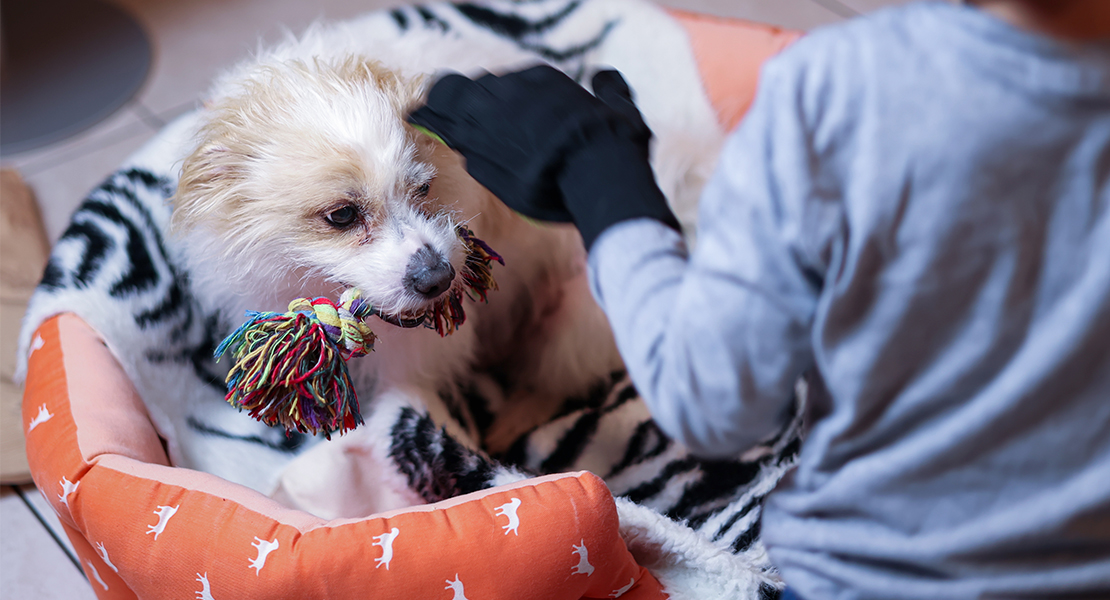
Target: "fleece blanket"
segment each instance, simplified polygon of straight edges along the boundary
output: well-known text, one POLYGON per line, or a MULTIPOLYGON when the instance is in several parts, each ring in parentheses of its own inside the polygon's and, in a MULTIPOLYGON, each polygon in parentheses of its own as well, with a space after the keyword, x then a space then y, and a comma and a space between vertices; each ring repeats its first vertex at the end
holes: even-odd
MULTIPOLYGON (((224 402, 226 365, 213 362, 213 350, 236 325, 205 313, 193 295, 167 229, 181 160, 194 148, 198 113, 190 113, 169 125, 88 195, 55 248, 28 309, 20 339, 20 373, 26 369, 26 355, 35 348, 34 330, 49 316, 76 313, 102 335, 139 392, 175 466, 204 471, 267 494, 273 493, 286 466, 322 440, 266 427, 224 402)), ((482 40, 481 48, 510 47, 581 78, 601 67, 617 67, 629 80, 658 139, 653 166, 684 225, 693 231, 698 193, 725 133, 739 118, 753 94, 756 65, 795 38, 796 34, 745 23, 725 23, 624 0, 540 0, 526 3, 492 1, 481 4, 428 4, 369 13, 346 24, 346 32, 381 41, 382 53, 428 73, 459 65, 419 64, 420 48, 441 38, 482 40), (733 84, 704 80, 712 67, 697 54, 719 50, 729 45, 740 77, 733 84), (673 117, 652 122, 652 114, 673 117)), ((502 461, 531 473, 589 469, 601 475, 620 500, 623 535, 638 559, 654 571, 675 597, 773 597, 780 586, 758 539, 761 502, 791 465, 799 444, 800 418, 793 419, 780 434, 733 461, 698 461, 658 432, 627 378, 618 372, 587 399, 568 399, 568 407, 551 422, 527 434, 502 461)), ((326 482, 341 496, 346 481, 326 482)), ((415 458, 427 449, 408 447, 415 458)))

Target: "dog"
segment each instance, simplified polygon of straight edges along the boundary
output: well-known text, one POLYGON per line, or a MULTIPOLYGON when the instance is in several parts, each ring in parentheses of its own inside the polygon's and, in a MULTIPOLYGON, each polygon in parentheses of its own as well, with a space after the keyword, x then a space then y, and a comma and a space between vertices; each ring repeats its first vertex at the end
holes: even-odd
POLYGON ((624 74, 653 133, 652 167, 691 243, 698 196, 715 163, 724 133, 705 95, 691 56, 667 50, 686 44, 684 35, 659 9, 635 3, 597 0, 583 3, 493 3, 482 9, 469 5, 433 4, 373 13, 342 23, 318 23, 232 68, 217 80, 207 99, 194 150, 184 162, 174 202, 173 227, 195 298, 231 326, 243 322, 246 310, 282 311, 296 297, 331 296, 353 286, 392 322, 416 315, 459 291, 465 253, 456 229, 464 225, 506 260, 492 268, 499 289, 488 294, 488 303, 465 300, 466 323, 446 338, 424 328, 401 328, 373 316, 367 322, 379 339, 374 353, 347 363, 367 421, 363 427, 300 453, 285 470, 273 495, 285 503, 325 517, 356 517, 518 480, 525 473, 489 460, 488 454, 518 453, 538 426, 585 407, 577 399, 599 400, 598 389, 613 389, 623 367, 606 318, 590 294, 582 239, 571 225, 539 225, 512 212, 467 174, 459 155, 407 125, 405 115, 420 103, 436 72, 507 72, 545 61, 584 82, 596 68, 616 68, 624 74), (327 491, 338 480, 371 482, 358 497, 331 498, 327 491), (644 43, 645 36, 672 44, 644 43))
MULTIPOLYGON (((374 59, 354 54, 291 56, 288 47, 249 62, 217 85, 206 106, 195 150, 185 159, 173 205, 172 227, 196 296, 228 323, 241 323, 247 310, 285 312, 288 301, 300 297, 337 297, 344 289, 356 286, 380 314, 366 321, 378 337, 376 351, 347 365, 371 426, 342 438, 365 470, 370 447, 380 462, 389 460, 372 423, 394 421, 390 408, 413 407, 427 412, 453 436, 478 448, 504 447, 520 433, 550 417, 559 400, 580 393, 622 366, 607 321, 588 291, 584 250, 578 233, 570 226, 541 225, 514 214, 467 174, 459 155, 405 123, 406 114, 421 102, 430 78, 407 75, 374 59), (492 269, 498 288, 483 302, 464 299, 465 323, 449 336, 427 329, 398 327, 395 323, 419 317, 452 295, 462 294, 467 251, 458 229, 465 226, 505 259, 492 269), (507 425, 482 429, 456 392, 459 381, 472 371, 496 372, 501 388, 517 391, 488 410, 507 425)), ((310 451, 294 461, 283 483, 282 499, 304 508, 316 503, 297 496, 327 474, 319 455, 333 451, 310 451)), ((398 482, 395 495, 360 499, 356 508, 316 509, 332 515, 375 512, 415 503, 410 487, 398 482)), ((302 52, 314 46, 303 41, 291 45, 302 52)))

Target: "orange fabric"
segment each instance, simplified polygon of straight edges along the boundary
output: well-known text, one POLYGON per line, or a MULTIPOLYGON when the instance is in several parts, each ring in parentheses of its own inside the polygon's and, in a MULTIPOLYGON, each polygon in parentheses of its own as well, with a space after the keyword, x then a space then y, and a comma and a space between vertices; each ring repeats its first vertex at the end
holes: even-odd
POLYGON ((753 102, 762 63, 801 37, 802 32, 736 19, 728 19, 667 8, 668 13, 680 23, 687 32, 707 94, 718 115, 719 121, 726 130, 734 129, 753 102))
POLYGON ((445 600, 511 598, 548 599, 609 598, 631 584, 621 598, 634 600, 666 598, 657 581, 634 561, 617 532, 618 520, 610 492, 599 478, 586 472, 543 477, 434 504, 360 519, 327 521, 283 507, 265 496, 210 475, 171 467, 135 389, 95 332, 76 316, 64 315, 47 320, 38 330, 29 363, 23 411, 29 459, 34 479, 58 514, 100 599, 375 598, 383 599, 438 598, 445 600))

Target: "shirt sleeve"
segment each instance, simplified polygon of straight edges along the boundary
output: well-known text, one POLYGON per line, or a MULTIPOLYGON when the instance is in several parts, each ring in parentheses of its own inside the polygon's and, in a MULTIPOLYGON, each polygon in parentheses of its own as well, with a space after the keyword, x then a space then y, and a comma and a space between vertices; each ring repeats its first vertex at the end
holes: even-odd
POLYGON ((647 218, 620 223, 603 233, 590 254, 591 287, 614 328, 616 340, 631 376, 660 428, 698 454, 709 456, 736 455, 779 430, 792 400, 795 381, 813 362, 810 333, 823 274, 821 248, 828 244, 808 223, 828 223, 830 208, 838 204, 822 187, 802 114, 803 103, 794 78, 773 69, 769 62, 750 113, 725 144, 716 171, 704 191, 699 206, 698 244, 689 254, 679 233, 647 218))

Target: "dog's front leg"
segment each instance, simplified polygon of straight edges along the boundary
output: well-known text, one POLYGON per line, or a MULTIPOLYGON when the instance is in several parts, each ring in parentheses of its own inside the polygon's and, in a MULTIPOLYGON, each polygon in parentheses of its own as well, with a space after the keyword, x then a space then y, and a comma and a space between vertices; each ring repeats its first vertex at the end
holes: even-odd
POLYGON ((322 518, 358 518, 377 513, 424 503, 424 499, 409 486, 409 478, 399 470, 391 457, 391 433, 396 422, 408 411, 423 406, 422 394, 412 389, 392 388, 373 397, 361 399, 365 423, 352 431, 317 444, 293 460, 283 471, 271 496, 289 507, 306 511, 322 518))
POLYGON ((429 414, 412 407, 403 407, 399 412, 390 433, 390 457, 407 479, 410 488, 429 503, 525 479, 530 475, 496 462, 483 452, 461 442, 444 427, 438 425, 429 414))

